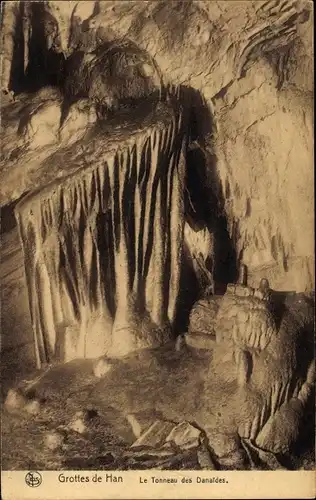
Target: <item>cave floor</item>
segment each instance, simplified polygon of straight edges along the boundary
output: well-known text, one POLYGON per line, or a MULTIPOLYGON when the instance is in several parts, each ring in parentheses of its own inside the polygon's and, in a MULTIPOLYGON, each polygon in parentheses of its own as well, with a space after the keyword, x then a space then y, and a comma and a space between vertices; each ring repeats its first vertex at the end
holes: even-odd
MULTIPOLYGON (((102 407, 102 381, 93 375, 91 360, 83 360, 53 367, 36 385, 35 393, 30 392, 30 397, 37 397, 41 402, 41 412, 37 415, 30 415, 20 411, 9 413, 3 408, 2 415, 2 466, 4 470, 68 470, 84 469, 111 470, 142 469, 158 468, 165 469, 199 469, 196 453, 189 451, 181 452, 170 460, 145 453, 137 454, 131 453, 130 446, 136 439, 125 417, 125 412, 111 406, 108 408, 102 407), (85 409, 94 415, 87 426, 87 431, 82 434, 66 428, 76 412, 85 409), (48 434, 56 432, 64 437, 63 444, 55 449, 48 448, 45 444, 45 438, 48 434)), ((141 360, 137 355, 129 357, 123 367, 114 368, 116 381, 116 392, 121 393, 119 378, 128 385, 138 377, 136 373, 140 363, 152 364, 152 357, 141 356, 141 360), (126 379, 126 369, 130 374, 126 379)), ((157 363, 151 373, 152 377, 160 367, 158 354, 155 358, 157 363)), ((28 375, 27 380, 34 379, 42 372, 36 371, 28 375)), ((165 371, 160 382, 163 389, 168 375, 165 371)), ((157 413, 148 411, 148 418, 154 421, 157 413)), ((16 386, 23 387, 23 381, 16 386)), ((147 385, 148 377, 144 381, 147 385)))
MULTIPOLYGON (((143 411, 151 421, 161 418, 177 422, 185 420, 194 423, 194 415, 202 406, 203 381, 209 365, 209 355, 204 351, 188 349, 181 353, 161 349, 153 352, 131 355, 122 362, 115 361, 109 374, 100 379, 93 376, 91 360, 77 361, 53 367, 37 382, 29 393, 30 398, 36 397, 41 403, 41 411, 36 415, 30 415, 20 411, 9 413, 2 407, 2 470, 120 470, 135 469, 196 470, 201 469, 197 456, 197 450, 179 450, 170 457, 144 451, 134 452, 129 448, 136 439, 126 418, 127 414, 143 411), (85 432, 81 434, 68 428, 76 412, 83 410, 90 415, 85 432), (45 444, 48 435, 57 435, 62 437, 62 443, 53 449, 45 444)), ((311 470, 315 467, 313 444, 301 450, 300 455, 284 457, 283 462, 286 468, 311 470)), ((223 412, 229 398, 229 383, 225 390, 215 385, 212 397, 217 398, 223 412)), ((34 379, 38 372, 29 375, 28 380, 34 379)), ((214 428, 218 422, 214 419, 214 428)))

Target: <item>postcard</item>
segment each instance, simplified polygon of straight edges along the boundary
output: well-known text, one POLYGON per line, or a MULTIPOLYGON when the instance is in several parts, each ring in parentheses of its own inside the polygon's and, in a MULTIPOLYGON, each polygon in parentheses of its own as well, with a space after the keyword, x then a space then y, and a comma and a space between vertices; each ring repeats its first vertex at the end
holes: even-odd
POLYGON ((315 325, 313 115, 314 94, 313 3, 307 0, 91 1, 4 1, 1 6, 1 153, 0 163, 1 251, 0 255, 2 363, 1 417, 2 437, 2 493, 4 500, 111 499, 315 498, 315 325))

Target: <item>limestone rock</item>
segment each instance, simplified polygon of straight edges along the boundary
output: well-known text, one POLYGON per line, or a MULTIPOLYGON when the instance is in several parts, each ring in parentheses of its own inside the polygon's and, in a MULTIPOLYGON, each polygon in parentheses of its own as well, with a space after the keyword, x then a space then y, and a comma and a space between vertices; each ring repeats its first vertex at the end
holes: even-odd
POLYGON ((210 452, 207 448, 203 447, 202 449, 198 449, 197 453, 198 461, 199 464, 202 470, 217 470, 218 468, 215 464, 211 456, 210 452))
POLYGON ((248 381, 250 377, 251 367, 251 356, 249 352, 243 349, 238 348, 240 347, 235 347, 234 353, 237 366, 237 382, 239 386, 244 386, 248 381))
POLYGON ((175 350, 178 352, 182 351, 186 344, 185 336, 179 334, 175 341, 175 350))
POLYGON ((214 335, 215 329, 215 322, 219 306, 220 299, 218 298, 211 297, 208 299, 203 299, 198 301, 193 307, 190 314, 189 325, 188 331, 191 334, 197 333, 209 335, 214 335))
POLYGON ((98 378, 100 378, 106 375, 111 369, 113 365, 109 360, 101 358, 95 362, 94 361, 93 371, 94 375, 98 378))
POLYGON ((222 468, 226 470, 244 470, 246 467, 246 456, 241 444, 239 436, 236 432, 232 433, 228 428, 224 433, 222 429, 208 428, 206 425, 206 434, 208 441, 208 445, 215 462, 222 468))
POLYGON ((87 428, 84 422, 81 418, 76 418, 76 419, 72 421, 69 425, 69 429, 80 434, 84 434, 86 432, 87 428))
POLYGON ((165 421, 161 421, 157 420, 155 423, 150 426, 148 430, 141 434, 139 438, 132 444, 132 449, 140 446, 157 447, 161 446, 165 442, 167 437, 174 426, 174 423, 165 421))
POLYGON ((196 333, 193 333, 185 335, 185 341, 187 345, 198 349, 208 350, 212 350, 216 341, 215 337, 211 336, 211 335, 196 333))
POLYGON ((279 409, 268 421, 256 438, 256 444, 264 450, 272 451, 274 453, 287 453, 296 441, 299 435, 300 430, 300 426, 304 412, 302 401, 293 398, 288 403, 284 403, 279 409))
POLYGON ((153 417, 149 414, 145 412, 141 412, 143 413, 129 414, 126 416, 127 420, 131 426, 132 428, 133 433, 136 438, 140 438, 144 433, 147 430, 155 423, 155 418, 153 417))
POLYGON ((66 117, 58 131, 61 142, 68 146, 80 140, 89 129, 89 127, 97 122, 97 116, 96 109, 88 99, 81 99, 70 106, 66 117))
POLYGON ((130 41, 105 43, 92 52, 85 53, 81 50, 74 53, 66 62, 65 93, 68 99, 76 100, 81 97, 89 98, 91 104, 98 105, 101 117, 104 110, 106 116, 108 111, 118 110, 122 102, 128 103, 128 100, 136 100, 160 90, 161 82, 161 77, 153 61, 146 51, 142 50, 130 41))
POLYGON ((41 104, 29 117, 25 126, 24 127, 20 126, 23 137, 23 141, 28 145, 29 149, 34 150, 40 149, 51 145, 55 145, 58 141, 59 124, 61 117, 61 108, 59 102, 48 101, 48 102, 41 104))
POLYGON ((188 332, 185 336, 185 340, 186 344, 197 349, 212 350, 216 341, 215 330, 217 314, 220 306, 221 296, 211 296, 211 297, 197 301, 194 305, 190 313, 189 321, 188 332))
POLYGON ((59 449, 62 445, 64 441, 64 436, 62 433, 55 431, 50 431, 46 432, 43 439, 44 445, 47 448, 53 451, 59 449))
POLYGON ((235 295, 241 297, 249 297, 254 295, 254 289, 248 286, 241 284, 228 284, 227 287, 226 293, 229 294, 235 295))
MULTIPOLYGON (((214 235, 209 231, 207 227, 203 227, 200 229, 193 229, 187 221, 184 227, 184 241, 197 279, 199 284, 200 294, 202 296, 214 294, 214 270, 212 267, 214 252, 214 235), (207 263, 211 261, 211 265, 207 263)), ((201 221, 198 222, 202 225, 201 221)))
POLYGON ((163 448, 153 448, 145 447, 142 449, 137 449, 139 450, 133 449, 127 450, 124 454, 124 456, 140 459, 138 458, 146 457, 148 460, 148 457, 155 458, 166 458, 170 457, 174 455, 174 450, 170 449, 163 448))
POLYGON ((58 30, 60 39, 60 43, 61 49, 66 56, 68 49, 68 41, 70 37, 71 27, 71 22, 72 16, 77 6, 78 2, 62 5, 57 1, 48 1, 45 7, 52 14, 56 20, 58 25, 58 30))
POLYGON ((175 426, 167 437, 165 442, 174 442, 178 446, 183 449, 187 449, 194 448, 199 446, 200 442, 201 431, 187 422, 182 422, 175 426))
POLYGON ((8 392, 4 405, 5 409, 9 412, 18 412, 24 408, 26 404, 27 400, 26 399, 21 392, 14 389, 10 389, 8 392))
POLYGON ((87 412, 82 411, 78 411, 70 422, 67 427, 69 429, 80 434, 84 434, 87 430, 87 423, 88 419, 87 412))
POLYGON ((239 436, 235 433, 234 434, 226 433, 221 432, 220 429, 217 433, 215 430, 211 434, 209 431, 207 435, 210 447, 214 452, 216 456, 220 459, 233 453, 240 449, 240 440, 239 436))
POLYGON ((222 470, 243 470, 247 469, 247 456, 245 452, 242 448, 237 448, 239 449, 234 450, 231 452, 226 456, 221 457, 218 461, 222 470))
POLYGON ((246 452, 252 469, 257 469, 282 470, 286 470, 286 468, 281 465, 274 453, 263 450, 255 445, 251 440, 247 439, 241 439, 241 443, 246 452))
POLYGON ((310 365, 307 372, 306 380, 301 387, 297 397, 302 402, 304 406, 311 397, 312 396, 315 383, 315 360, 313 360, 310 365))
MULTIPOLYGON (((264 350, 272 338, 277 335, 277 330, 274 318, 270 311, 268 306, 265 301, 251 295, 241 296, 235 291, 234 295, 229 292, 225 294, 220 303, 220 307, 216 319, 216 337, 218 342, 225 340, 231 340, 241 347, 264 350)), ((249 291, 247 287, 241 287, 248 293, 249 291)))
POLYGON ((39 414, 41 410, 41 405, 39 401, 35 399, 30 401, 25 405, 24 409, 27 413, 34 416, 39 414))

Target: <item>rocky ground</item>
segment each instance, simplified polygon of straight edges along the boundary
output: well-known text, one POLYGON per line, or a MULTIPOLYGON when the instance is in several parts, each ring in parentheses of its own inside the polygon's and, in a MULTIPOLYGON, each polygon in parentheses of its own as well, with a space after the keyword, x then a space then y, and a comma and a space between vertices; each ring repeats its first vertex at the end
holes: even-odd
MULTIPOLYGON (((129 356, 124 362, 115 364, 101 379, 94 375, 92 361, 77 361, 55 367, 44 373, 42 379, 37 379, 39 372, 32 374, 18 384, 21 391, 15 394, 27 393, 27 397, 19 401, 15 397, 15 404, 2 409, 2 467, 6 470, 37 469, 56 470, 96 469, 105 470, 147 469, 153 468, 175 470, 184 469, 219 468, 212 456, 206 454, 201 431, 190 426, 188 422, 194 423, 194 415, 201 411, 203 382, 209 362, 209 356, 206 352, 190 348, 181 353, 165 349, 129 356), (165 438, 178 422, 184 422, 181 428, 185 430, 172 443, 165 438), (149 434, 145 432, 148 428, 153 428, 149 434)), ((257 451, 242 444, 251 458, 242 466, 237 464, 221 468, 263 469, 268 468, 314 469, 313 445, 310 435, 299 451, 283 457, 276 457, 271 454, 257 455, 257 451)), ((216 380, 213 395, 213 404, 218 411, 210 414, 210 419, 218 418, 218 414, 229 412, 229 394, 216 388, 216 380)))
MULTIPOLYGON (((3 467, 10 470, 35 468, 44 469, 141 469, 155 467, 182 469, 180 468, 194 469, 198 467, 196 455, 192 450, 175 452, 148 449, 139 451, 131 451, 130 447, 136 438, 128 421, 113 408, 109 408, 107 412, 96 410, 97 392, 101 390, 100 380, 93 375, 91 361, 73 363, 52 369, 35 387, 41 409, 37 415, 30 414, 25 411, 8 412, 4 409, 2 423, 3 467), (78 420, 76 413, 84 410, 86 429, 81 433, 80 425, 72 429, 72 422, 78 420)), ((155 415, 147 414, 149 424, 155 420, 155 415)), ((131 360, 131 372, 136 361, 131 360)))

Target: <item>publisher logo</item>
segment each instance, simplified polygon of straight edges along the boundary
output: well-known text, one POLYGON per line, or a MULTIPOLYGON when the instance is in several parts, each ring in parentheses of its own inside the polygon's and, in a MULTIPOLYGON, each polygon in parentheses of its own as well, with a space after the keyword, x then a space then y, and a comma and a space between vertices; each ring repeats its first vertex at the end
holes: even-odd
POLYGON ((25 477, 25 481, 28 486, 34 488, 34 487, 38 487, 41 485, 42 481, 42 477, 40 473, 35 471, 30 471, 32 472, 28 472, 25 477))

